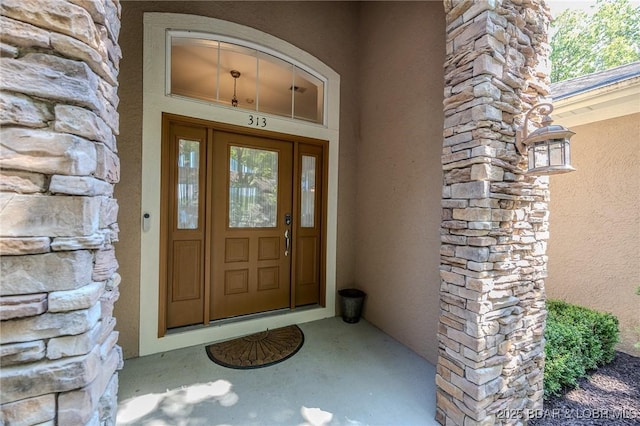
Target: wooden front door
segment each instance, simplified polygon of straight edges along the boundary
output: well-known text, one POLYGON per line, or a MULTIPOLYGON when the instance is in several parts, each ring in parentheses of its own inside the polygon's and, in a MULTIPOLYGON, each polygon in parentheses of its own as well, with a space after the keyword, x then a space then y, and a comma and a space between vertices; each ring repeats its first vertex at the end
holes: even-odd
POLYGON ((161 307, 160 330, 197 324, 207 324, 213 320, 324 302, 322 293, 324 278, 322 251, 325 216, 323 207, 324 169, 324 145, 263 134, 249 134, 198 120, 183 120, 171 116, 164 119, 162 163, 162 219, 161 258, 166 259, 161 265, 161 307))
POLYGON ((211 304, 210 319, 217 319, 284 308, 288 308, 290 304, 290 291, 292 220, 292 144, 288 142, 224 132, 214 132, 214 195, 214 223, 213 290, 211 294, 211 304))

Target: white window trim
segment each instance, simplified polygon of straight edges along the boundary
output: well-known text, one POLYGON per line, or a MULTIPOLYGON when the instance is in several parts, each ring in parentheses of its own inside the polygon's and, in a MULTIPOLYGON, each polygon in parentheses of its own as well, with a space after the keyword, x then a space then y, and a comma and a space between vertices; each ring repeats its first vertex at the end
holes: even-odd
MULTIPOLYGON (((174 30, 167 29, 166 34, 167 39, 166 46, 165 59, 170 58, 171 52, 171 38, 173 37, 205 39, 223 43, 227 43, 258 51, 283 60, 288 63, 318 79, 323 82, 323 99, 322 124, 316 121, 306 120, 300 120, 303 122, 316 125, 325 125, 327 121, 327 112, 328 106, 326 100, 328 93, 328 83, 327 78, 315 71, 315 70, 293 58, 285 56, 279 52, 265 46, 243 40, 222 35, 202 32, 174 30)), ((171 95, 171 75, 170 66, 165 67, 165 94, 169 96, 175 96, 181 98, 185 98, 185 96, 177 95, 171 95)), ((271 114, 263 112, 254 111, 253 113, 267 116, 271 116, 296 120, 292 117, 271 114)), ((214 103, 194 98, 190 101, 214 103)), ((220 103, 220 106, 230 106, 220 103)))
POLYGON ((141 217, 149 213, 150 219, 141 234, 139 356, 231 338, 263 330, 335 316, 337 223, 340 77, 337 73, 314 57, 289 43, 253 28, 213 18, 192 15, 164 13, 144 13, 143 104, 141 217), (203 32, 258 46, 303 66, 326 81, 325 126, 284 117, 270 116, 267 130, 329 141, 326 246, 326 306, 272 315, 184 331, 170 333, 161 338, 158 337, 159 300, 160 188, 160 166, 162 113, 166 112, 250 128, 246 117, 253 112, 168 96, 165 92, 166 34, 168 30, 179 30, 203 32))

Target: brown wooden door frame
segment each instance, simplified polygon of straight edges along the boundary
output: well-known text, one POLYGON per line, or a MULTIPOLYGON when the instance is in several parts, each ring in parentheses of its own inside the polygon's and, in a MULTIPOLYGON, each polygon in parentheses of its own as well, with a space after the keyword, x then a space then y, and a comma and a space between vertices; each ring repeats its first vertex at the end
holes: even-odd
MULTIPOLYGON (((175 214, 170 214, 169 204, 171 200, 172 182, 170 173, 172 157, 171 144, 167 143, 171 138, 171 126, 182 125, 205 129, 207 133, 206 141, 205 165, 207 172, 204 178, 206 188, 214 188, 214 177, 211 165, 214 160, 213 137, 214 132, 228 132, 290 142, 293 147, 293 174, 292 207, 294 218, 294 224, 292 228, 291 285, 290 308, 306 304, 316 303, 322 307, 326 306, 326 245, 328 162, 328 141, 250 128, 242 127, 172 114, 163 113, 162 122, 162 130, 163 140, 162 144, 161 173, 160 256, 158 337, 163 337, 169 327, 167 320, 167 305, 169 298, 168 280, 169 266, 167 262, 171 237, 169 228, 175 214), (301 155, 315 155, 319 160, 316 167, 317 208, 317 224, 311 232, 319 241, 316 245, 318 251, 317 270, 317 301, 299 300, 296 295, 300 278, 299 274, 300 266, 298 261, 300 240, 304 232, 298 227, 300 211, 300 185, 299 180, 301 155)), ((202 290, 203 300, 200 324, 208 325, 210 321, 212 260, 213 233, 206 231, 210 235, 209 242, 204 244, 203 286, 202 290)), ((213 197, 205 197, 203 219, 206 230, 213 230, 213 197)))

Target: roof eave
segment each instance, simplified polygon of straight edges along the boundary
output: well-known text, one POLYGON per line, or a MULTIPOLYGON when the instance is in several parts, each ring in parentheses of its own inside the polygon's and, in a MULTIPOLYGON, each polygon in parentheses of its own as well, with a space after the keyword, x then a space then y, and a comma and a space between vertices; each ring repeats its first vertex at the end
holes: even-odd
POLYGON ((618 117, 640 112, 640 76, 616 82, 616 83, 558 98, 553 101, 554 108, 553 117, 554 121, 565 126, 576 126, 618 117))

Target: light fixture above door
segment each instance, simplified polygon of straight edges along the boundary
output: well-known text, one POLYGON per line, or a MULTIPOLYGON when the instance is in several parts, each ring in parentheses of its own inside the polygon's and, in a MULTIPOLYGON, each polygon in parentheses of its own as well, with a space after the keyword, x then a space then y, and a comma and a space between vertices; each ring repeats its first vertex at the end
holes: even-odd
POLYGON ((237 84, 237 80, 241 75, 240 71, 235 70, 231 70, 230 73, 234 80, 233 96, 231 102, 231 103, 233 107, 237 107, 238 105, 237 92, 236 94, 237 84))

